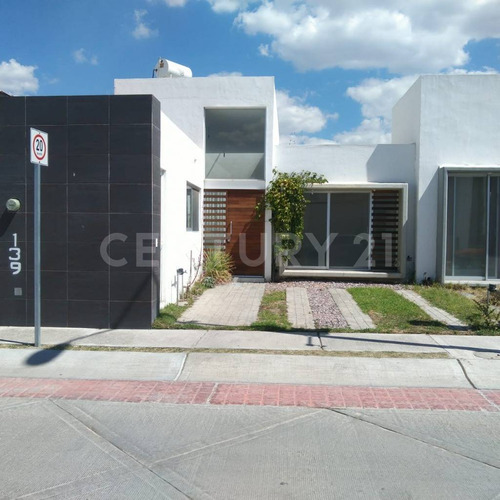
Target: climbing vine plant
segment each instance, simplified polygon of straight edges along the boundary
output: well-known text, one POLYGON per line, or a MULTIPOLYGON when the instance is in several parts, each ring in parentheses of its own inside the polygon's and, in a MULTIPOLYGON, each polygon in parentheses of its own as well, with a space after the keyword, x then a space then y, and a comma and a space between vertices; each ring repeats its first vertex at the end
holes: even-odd
POLYGON ((271 210, 272 214, 270 221, 275 235, 279 235, 274 246, 276 254, 286 257, 286 251, 294 247, 298 241, 302 241, 304 226, 304 213, 308 201, 304 192, 314 184, 322 184, 327 182, 326 178, 322 175, 307 171, 287 173, 273 170, 273 177, 263 198, 257 206, 257 212, 261 217, 266 209, 271 210))

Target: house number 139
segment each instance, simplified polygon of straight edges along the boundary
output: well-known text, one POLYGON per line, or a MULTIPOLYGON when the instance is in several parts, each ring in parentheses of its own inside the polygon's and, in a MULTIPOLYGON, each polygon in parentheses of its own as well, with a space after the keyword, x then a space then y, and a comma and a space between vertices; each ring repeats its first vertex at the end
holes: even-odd
POLYGON ((10 268, 14 276, 20 273, 22 269, 21 258, 21 250, 18 246, 18 240, 17 233, 13 233, 13 246, 9 248, 9 254, 10 268))

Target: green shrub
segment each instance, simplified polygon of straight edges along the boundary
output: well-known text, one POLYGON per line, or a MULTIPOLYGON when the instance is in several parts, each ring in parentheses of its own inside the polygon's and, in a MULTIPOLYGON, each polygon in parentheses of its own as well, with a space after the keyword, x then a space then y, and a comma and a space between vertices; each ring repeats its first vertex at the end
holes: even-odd
POLYGON ((480 320, 478 321, 476 326, 480 328, 482 327, 488 329, 496 330, 500 329, 500 301, 497 293, 491 293, 487 291, 485 296, 478 300, 473 300, 480 315, 480 320))
POLYGON ((270 221, 275 235, 281 235, 275 243, 274 248, 276 255, 280 255, 287 261, 287 250, 294 248, 296 241, 303 241, 305 207, 309 202, 305 194, 306 189, 313 185, 326 183, 327 179, 321 174, 317 174, 309 171, 293 172, 289 173, 273 170, 273 177, 268 186, 264 198, 255 206, 259 217, 263 215, 266 209, 271 210, 272 214, 270 221))
POLYGON ((216 284, 225 283, 231 281, 232 277, 233 264, 231 256, 223 250, 209 250, 204 253, 203 272, 204 280, 208 277, 213 279, 216 284))
POLYGON ((215 280, 214 278, 210 276, 206 276, 203 280, 203 286, 206 288, 214 288, 216 284, 215 280))

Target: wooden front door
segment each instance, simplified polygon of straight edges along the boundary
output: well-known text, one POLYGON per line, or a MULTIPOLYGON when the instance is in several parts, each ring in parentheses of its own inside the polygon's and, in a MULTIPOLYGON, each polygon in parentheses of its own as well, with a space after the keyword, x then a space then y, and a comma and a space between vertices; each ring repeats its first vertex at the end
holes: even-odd
POLYGON ((264 217, 257 219, 255 207, 262 197, 264 191, 246 190, 228 190, 227 195, 227 215, 228 235, 226 249, 231 254, 235 268, 233 274, 237 275, 264 276, 264 217))
POLYGON ((224 248, 232 257, 234 265, 233 275, 264 276, 264 218, 256 219, 255 207, 262 197, 264 191, 258 190, 232 190, 222 191, 205 191, 205 239, 205 248, 224 248))

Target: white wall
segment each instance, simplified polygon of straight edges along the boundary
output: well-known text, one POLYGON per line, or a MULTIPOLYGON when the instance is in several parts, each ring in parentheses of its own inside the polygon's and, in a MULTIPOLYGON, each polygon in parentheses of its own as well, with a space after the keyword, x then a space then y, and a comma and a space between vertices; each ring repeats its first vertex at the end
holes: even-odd
POLYGON ((421 102, 421 79, 420 77, 396 104, 393 108, 392 113, 392 144, 398 144, 414 143, 419 144, 420 140, 420 124, 421 102))
MULTIPOLYGON (((176 270, 181 267, 189 271, 192 266, 191 254, 197 265, 202 249, 202 216, 200 212, 200 231, 195 233, 185 230, 186 181, 203 189, 209 183, 205 181, 205 108, 266 108, 266 151, 265 164, 266 178, 270 178, 274 162, 274 155, 277 138, 277 118, 274 77, 214 77, 209 78, 159 78, 115 80, 115 94, 153 94, 160 102, 163 115, 161 126, 161 165, 165 171, 162 187, 162 265, 161 269, 162 305, 176 300, 175 286, 176 270)), ((236 184, 229 180, 218 182, 217 188, 263 189, 265 182, 240 180, 236 184)), ((266 278, 270 277, 271 263, 266 260, 266 278)), ((266 239, 266 253, 270 255, 270 240, 266 239)), ((203 190, 200 194, 200 211, 202 207, 203 190)), ((184 275, 184 283, 188 281, 188 275, 184 275)))
MULTIPOLYGON (((161 307, 167 303, 176 301, 177 293, 177 269, 182 268, 187 271, 183 278, 184 286, 196 277, 196 267, 199 263, 203 247, 202 218, 201 212, 204 174, 203 163, 203 154, 200 148, 196 145, 162 112, 161 119, 162 140, 161 145, 161 166, 164 171, 162 176, 161 241, 161 307), (187 182, 200 188, 200 211, 199 216, 200 230, 196 232, 186 230, 186 192, 187 182)), ((181 281, 178 286, 181 291, 181 281)))
POLYGON ((417 143, 417 167, 416 171, 418 188, 417 197, 416 256, 416 276, 418 280, 422 279, 425 273, 433 278, 437 277, 437 241, 442 239, 443 235, 438 230, 438 216, 439 184, 438 173, 439 167, 448 164, 477 166, 500 165, 500 142, 499 138, 500 122, 500 75, 436 75, 421 77, 394 109, 393 120, 393 139, 400 141, 412 141, 417 143), (418 104, 421 108, 418 114, 418 104))
POLYGON ((306 170, 325 175, 330 183, 393 182, 401 182, 414 183, 413 175, 414 161, 414 145, 375 145, 363 146, 341 145, 282 145, 278 146, 277 160, 280 171, 290 172, 306 170))
POLYGON ((204 112, 205 108, 266 108, 266 178, 270 177, 273 168, 274 148, 276 139, 277 117, 275 100, 274 77, 207 77, 205 78, 160 78, 115 80, 115 94, 152 94, 161 102, 162 110, 179 129, 195 144, 204 151, 205 147, 205 119, 204 112))
MULTIPOLYGON (((386 145, 359 146, 349 145, 316 145, 312 146, 302 145, 280 145, 277 149, 277 163, 280 171, 289 172, 299 172, 303 170, 308 170, 325 176, 330 184, 395 183, 408 183, 408 207, 415 206, 416 187, 414 171, 415 159, 415 146, 411 144, 395 145, 386 145)), ((405 228, 406 240, 406 254, 414 261, 414 250, 415 214, 414 210, 409 209, 407 223, 405 228)))

